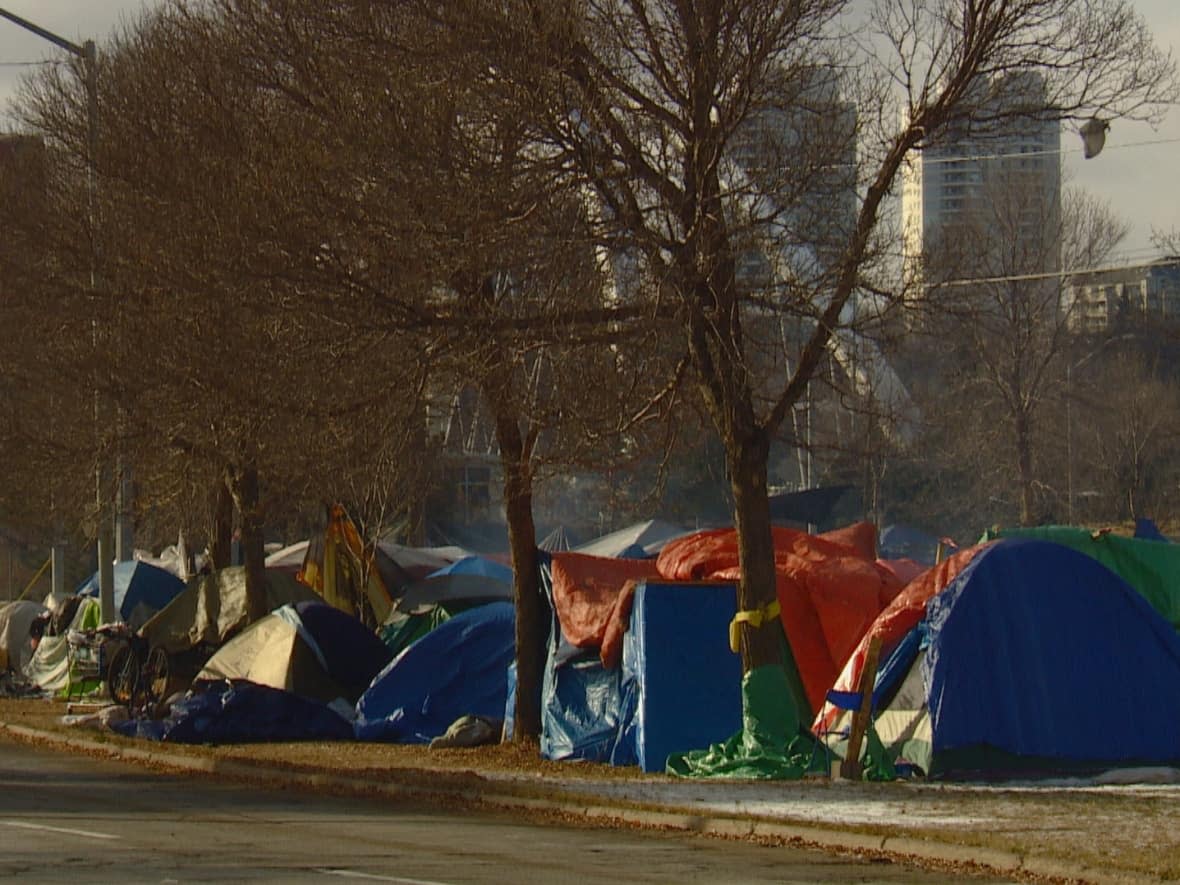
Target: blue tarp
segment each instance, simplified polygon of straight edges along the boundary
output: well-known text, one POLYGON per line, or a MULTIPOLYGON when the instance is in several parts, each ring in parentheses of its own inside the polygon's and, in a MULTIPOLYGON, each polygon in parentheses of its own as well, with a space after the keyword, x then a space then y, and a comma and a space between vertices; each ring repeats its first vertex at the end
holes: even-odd
POLYGON ((935 760, 952 750, 967 759, 973 749, 1044 760, 1063 767, 1176 763, 1180 758, 1180 637, 1137 591, 1097 561, 1072 549, 1044 541, 1009 538, 980 553, 946 590, 930 600, 927 610, 929 645, 923 662, 935 760))
MULTIPOLYGON (((548 597, 551 622, 548 650, 542 678, 540 754, 545 759, 604 761, 612 760, 619 734, 621 709, 621 671, 618 667, 608 670, 602 666, 597 648, 579 649, 565 639, 552 603, 551 559, 544 555, 539 562, 539 577, 542 590, 548 597)), ((615 761, 619 764, 634 764, 633 757, 615 761)))
POLYGON ((114 730, 126 736, 182 743, 233 743, 305 740, 344 740, 352 738, 352 724, 325 705, 285 691, 248 682, 228 683, 210 683, 206 691, 194 692, 172 705, 170 716, 163 720, 129 720, 114 726, 114 730))
POLYGON ((926 565, 933 565, 936 559, 940 540, 935 536, 916 528, 899 524, 892 524, 881 528, 878 537, 878 556, 882 559, 911 559, 926 565))
POLYGON ((635 763, 648 772, 664 772, 668 754, 709 747, 742 729, 741 659, 728 648, 728 625, 736 610, 736 591, 732 584, 665 584, 648 582, 636 589, 630 628, 624 639, 622 669, 622 723, 620 740, 613 759, 617 764, 635 763))
POLYGON ((378 674, 357 704, 356 736, 361 739, 406 743, 424 743, 443 734, 455 720, 467 714, 499 719, 504 715, 507 692, 507 671, 515 656, 514 606, 508 602, 496 602, 461 612, 415 642, 378 674))
POLYGON ((471 555, 462 558, 429 574, 425 580, 443 577, 451 575, 463 575, 485 577, 503 583, 511 584, 513 580, 513 574, 511 568, 493 560, 481 556, 471 555))
POLYGON ((1141 517, 1136 519, 1135 523, 1134 538, 1144 540, 1164 541, 1166 542, 1170 540, 1161 533, 1157 525, 1151 518, 1141 517))
MULTIPOLYGON (((114 603, 122 619, 134 627, 141 626, 151 614, 162 609, 185 589, 185 585, 178 577, 163 569, 137 560, 117 562, 113 570, 114 603)), ((99 598, 99 580, 97 571, 77 588, 77 595, 99 598)))

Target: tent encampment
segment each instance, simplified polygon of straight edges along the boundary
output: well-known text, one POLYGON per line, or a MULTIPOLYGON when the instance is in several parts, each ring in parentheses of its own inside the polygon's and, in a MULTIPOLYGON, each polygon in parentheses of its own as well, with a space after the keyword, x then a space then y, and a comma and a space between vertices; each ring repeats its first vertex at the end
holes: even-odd
MULTIPOLYGON (((887 752, 915 764, 933 777, 1005 777, 1019 774, 1084 773, 1131 765, 1176 765, 1180 752, 1180 637, 1140 594, 1099 562, 1065 546, 1038 540, 1009 539, 964 552, 965 566, 940 589, 930 582, 924 617, 887 651, 876 682, 874 726, 887 752)), ((838 731, 847 713, 834 718, 838 731)), ((897 620, 895 609, 880 616, 897 620)))
POLYGON ((388 662, 390 654, 386 646, 359 621, 331 606, 317 601, 284 606, 252 624, 228 642, 207 661, 195 678, 194 683, 243 680, 293 693, 316 701, 331 702, 338 698, 354 704, 375 675, 388 662))
POLYGON ((356 705, 355 733, 358 739, 405 743, 425 743, 444 734, 454 721, 466 714, 501 719, 504 715, 508 689, 508 667, 514 661, 515 639, 514 607, 509 602, 494 602, 458 613, 415 642, 379 673, 356 705))
POLYGON ((658 519, 639 522, 602 536, 590 542, 574 548, 574 552, 592 556, 618 558, 648 558, 657 555, 668 541, 686 534, 688 530, 658 519))
POLYGON ((394 607, 398 611, 407 613, 448 602, 505 601, 513 599, 513 574, 511 568, 493 560, 470 554, 431 573, 424 578, 409 585, 394 607))
MULTIPOLYGON (((152 647, 160 647, 172 655, 202 645, 219 646, 248 624, 245 566, 233 566, 197 576, 190 580, 185 590, 146 622, 140 631, 152 647)), ((266 611, 270 612, 284 605, 319 599, 314 591, 286 572, 268 570, 266 574, 266 611)))
MULTIPOLYGON (((122 620, 133 629, 138 629, 154 614, 163 608, 185 589, 185 583, 169 571, 139 560, 130 560, 116 563, 113 570, 113 590, 115 606, 122 620)), ((77 589, 77 595, 99 599, 99 580, 96 572, 77 589)))

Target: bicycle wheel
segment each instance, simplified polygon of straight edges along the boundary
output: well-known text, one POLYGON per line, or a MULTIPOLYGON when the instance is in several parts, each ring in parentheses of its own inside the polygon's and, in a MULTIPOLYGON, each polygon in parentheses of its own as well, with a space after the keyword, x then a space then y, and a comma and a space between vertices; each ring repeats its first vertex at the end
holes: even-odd
POLYGON ((115 652, 111 659, 108 671, 108 691, 113 703, 130 706, 136 692, 140 670, 142 665, 134 648, 129 644, 125 644, 115 652))
POLYGON ((143 681, 149 703, 156 703, 167 698, 171 671, 171 664, 167 653, 162 647, 154 647, 149 653, 144 668, 143 681))

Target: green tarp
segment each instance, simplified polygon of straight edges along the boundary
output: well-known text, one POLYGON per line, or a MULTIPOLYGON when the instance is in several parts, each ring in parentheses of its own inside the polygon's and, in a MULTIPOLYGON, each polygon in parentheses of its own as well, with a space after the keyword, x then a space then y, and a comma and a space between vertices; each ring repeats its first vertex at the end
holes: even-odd
POLYGON ((1064 526, 1041 526, 1043 527, 993 529, 984 534, 983 541, 1006 537, 1019 537, 1039 539, 1072 548, 1100 562, 1128 583, 1148 601, 1150 605, 1176 629, 1180 631, 1180 546, 1164 542, 1126 537, 1107 532, 1096 532, 1083 528, 1064 526))
POLYGON ((823 772, 827 765, 824 752, 817 752, 815 740, 802 731, 796 708, 790 701, 791 694, 786 673, 781 666, 772 665, 752 669, 742 679, 743 729, 724 742, 709 747, 669 756, 667 763, 668 773, 685 777, 751 779, 799 779, 810 771, 823 772))

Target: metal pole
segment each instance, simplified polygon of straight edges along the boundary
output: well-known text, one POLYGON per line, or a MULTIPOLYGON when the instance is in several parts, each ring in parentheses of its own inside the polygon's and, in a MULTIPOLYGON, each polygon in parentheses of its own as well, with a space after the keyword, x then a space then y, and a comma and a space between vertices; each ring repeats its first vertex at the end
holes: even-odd
MULTIPOLYGON (((87 167, 87 190, 90 245, 90 286, 93 294, 97 287, 97 259, 95 189, 95 171, 98 137, 97 50, 94 40, 87 40, 81 45, 73 42, 4 9, 0 8, 0 16, 82 59, 84 70, 84 84, 87 95, 87 167)), ((96 502, 98 507, 97 554, 102 621, 109 622, 116 617, 113 594, 113 569, 110 519, 104 498, 103 470, 101 464, 96 470, 96 502)), ((96 384, 95 397, 96 431, 102 427, 99 390, 96 384)), ((96 345, 98 324, 96 307, 95 331, 96 345)))

